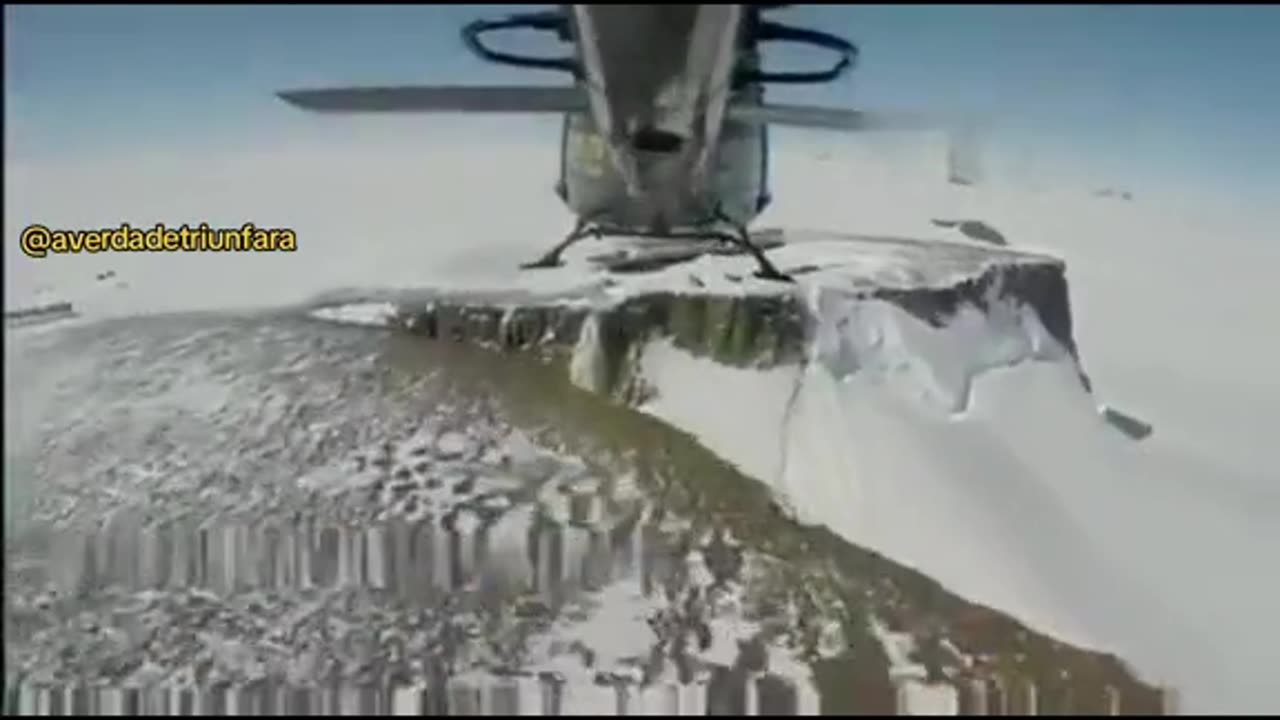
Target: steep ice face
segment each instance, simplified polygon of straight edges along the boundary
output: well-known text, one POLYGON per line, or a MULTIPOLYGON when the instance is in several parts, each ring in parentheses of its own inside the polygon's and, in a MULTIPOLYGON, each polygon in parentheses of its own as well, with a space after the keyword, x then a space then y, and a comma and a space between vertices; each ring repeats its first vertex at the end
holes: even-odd
POLYGON ((757 478, 773 478, 778 474, 782 456, 782 437, 781 432, 800 372, 799 367, 783 366, 765 371, 727 367, 707 358, 695 357, 665 339, 647 344, 638 362, 641 376, 656 390, 656 396, 639 408, 677 427, 694 433, 703 444, 718 455, 736 464, 745 473, 757 478))
POLYGON ((580 331, 579 340, 571 357, 569 370, 571 381, 577 386, 589 391, 601 391, 605 389, 605 362, 604 353, 599 336, 599 321, 597 315, 591 314, 585 321, 580 331))
POLYGON ((1071 356, 1046 330, 1033 309, 1023 303, 996 300, 1000 287, 992 285, 986 310, 964 304, 943 328, 932 328, 891 302, 866 298, 831 287, 814 286, 810 303, 815 322, 811 359, 840 383, 856 377, 891 389, 909 399, 944 414, 959 414, 968 408, 974 378, 985 372, 1031 360, 1071 363, 1071 356))
POLYGON ((1280 650, 1253 626, 1267 603, 1280 601, 1280 581, 1262 571, 1280 551, 1280 534, 1264 509, 1223 502, 1169 458, 1134 445, 1108 428, 1082 384, 1075 360, 1050 334, 1030 307, 1007 300, 960 308, 949 322, 935 328, 892 304, 816 283, 807 288, 815 330, 808 364, 764 372, 729 369, 658 342, 643 354, 644 375, 657 389, 657 398, 642 408, 698 435, 707 445, 773 486, 801 520, 827 526, 847 539, 925 572, 959 595, 1007 612, 1032 627, 1074 644, 1117 653, 1150 680, 1179 686, 1188 708, 1258 709, 1269 705, 1269 670, 1280 662, 1280 650), (745 392, 755 396, 753 408, 726 409, 745 392))

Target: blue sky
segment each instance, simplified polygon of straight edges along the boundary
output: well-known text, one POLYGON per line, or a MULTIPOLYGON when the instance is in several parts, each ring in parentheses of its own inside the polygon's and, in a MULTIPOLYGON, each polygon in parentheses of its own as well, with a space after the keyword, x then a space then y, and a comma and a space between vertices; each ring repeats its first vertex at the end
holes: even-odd
MULTIPOLYGON (((999 138, 1035 148, 1037 159, 1122 182, 1188 184, 1280 189, 1280 6, 816 6, 787 8, 778 17, 846 35, 862 47, 862 61, 851 79, 834 86, 777 92, 785 100, 978 113, 996 122, 999 138)), ((285 131, 302 121, 296 112, 273 100, 276 88, 326 84, 426 82, 556 82, 555 74, 523 72, 482 64, 464 52, 456 30, 472 17, 503 15, 516 6, 309 6, 229 5, 219 6, 7 6, 5 10, 6 152, 18 157, 168 143, 197 143, 219 138, 235 141, 285 131)), ((799 67, 826 60, 813 52, 777 50, 767 55, 772 64, 799 67)))

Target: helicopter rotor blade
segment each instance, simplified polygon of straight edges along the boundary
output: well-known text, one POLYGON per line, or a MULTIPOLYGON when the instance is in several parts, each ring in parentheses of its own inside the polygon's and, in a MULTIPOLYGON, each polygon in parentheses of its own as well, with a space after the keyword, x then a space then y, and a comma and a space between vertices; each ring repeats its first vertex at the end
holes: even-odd
POLYGON ((941 118, 924 114, 901 111, 868 111, 804 105, 770 104, 757 105, 737 104, 729 107, 728 114, 732 119, 748 123, 849 131, 893 131, 946 129, 956 124, 941 118))
POLYGON ((559 113, 588 111, 588 100, 581 89, 570 86, 386 86, 382 87, 348 87, 278 91, 277 96, 292 105, 313 112, 340 113, 559 113))

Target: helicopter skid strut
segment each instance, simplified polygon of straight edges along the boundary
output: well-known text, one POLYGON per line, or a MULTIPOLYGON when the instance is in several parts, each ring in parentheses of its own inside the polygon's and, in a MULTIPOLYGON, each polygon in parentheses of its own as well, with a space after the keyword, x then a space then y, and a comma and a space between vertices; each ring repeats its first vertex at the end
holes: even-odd
MULTIPOLYGON (((671 239, 706 240, 718 240, 751 254, 759 266, 755 276, 762 279, 784 282, 794 282, 793 278, 780 271, 766 256, 763 249, 750 240, 750 236, 745 227, 722 215, 717 217, 730 225, 734 232, 727 232, 712 230, 704 232, 672 233, 653 236, 671 239)), ((520 269, 546 269, 560 266, 562 253, 583 238, 591 236, 601 239, 607 234, 624 234, 607 231, 587 220, 579 220, 572 231, 561 241, 551 248, 548 252, 538 259, 521 265, 520 269)))
POLYGON ((545 269, 561 266, 561 254, 571 246, 580 240, 590 235, 594 235, 598 240, 604 236, 599 228, 586 220, 580 218, 571 232, 560 242, 551 248, 548 252, 538 259, 521 265, 520 269, 545 269))

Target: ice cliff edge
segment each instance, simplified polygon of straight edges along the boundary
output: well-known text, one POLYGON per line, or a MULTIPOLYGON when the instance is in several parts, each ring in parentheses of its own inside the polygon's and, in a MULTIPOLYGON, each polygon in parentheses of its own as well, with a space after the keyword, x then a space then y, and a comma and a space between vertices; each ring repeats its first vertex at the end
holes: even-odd
POLYGON ((1113 515, 1091 517, 1096 498, 1076 493, 1123 485, 1110 461, 1122 438, 1099 419, 1074 339, 1065 264, 1056 258, 985 244, 790 232, 771 259, 799 281, 794 286, 756 280, 750 259, 710 255, 637 274, 604 273, 581 261, 525 279, 415 292, 332 295, 319 315, 360 317, 359 302, 382 323, 431 338, 478 343, 504 351, 534 351, 569 374, 578 386, 636 408, 696 437, 702 445, 771 488, 788 514, 927 574, 961 597, 999 610, 1036 630, 1072 644, 1115 653, 1159 683, 1187 677, 1151 639, 1178 625, 1134 574, 1104 552, 1096 534, 1123 531, 1113 515), (1101 584, 1124 590, 1106 598, 1091 590, 1101 584))

